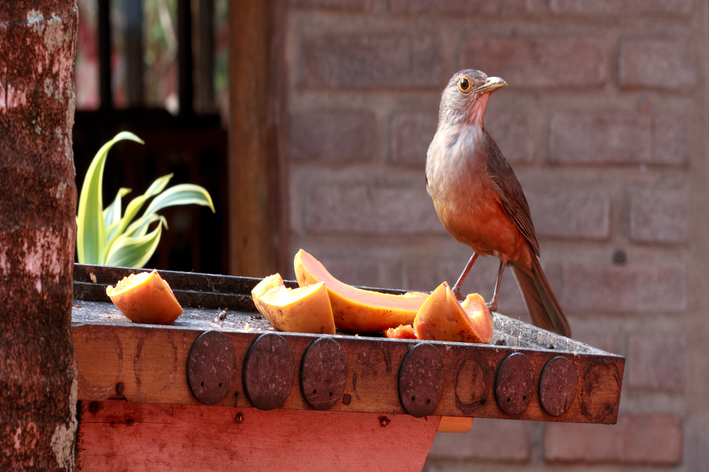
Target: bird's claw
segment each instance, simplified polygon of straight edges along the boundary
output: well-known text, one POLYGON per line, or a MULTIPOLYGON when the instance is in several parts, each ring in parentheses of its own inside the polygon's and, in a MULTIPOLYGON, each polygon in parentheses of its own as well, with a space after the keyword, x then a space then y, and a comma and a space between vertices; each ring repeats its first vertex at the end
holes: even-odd
POLYGON ((464 301, 465 299, 465 297, 460 293, 460 289, 458 286, 454 286, 452 289, 453 294, 457 297, 455 298, 460 301, 464 301))
POLYGON ((497 312, 497 303, 495 302, 490 302, 486 304, 490 312, 497 312))

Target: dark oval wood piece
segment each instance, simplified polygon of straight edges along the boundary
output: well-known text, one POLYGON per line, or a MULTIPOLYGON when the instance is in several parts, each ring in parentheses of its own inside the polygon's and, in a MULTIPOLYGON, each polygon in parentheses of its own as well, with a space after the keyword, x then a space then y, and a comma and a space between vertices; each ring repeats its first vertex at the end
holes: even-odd
POLYGON ((578 372, 574 365, 566 357, 558 356, 549 360, 544 367, 540 378, 539 387, 539 396, 541 405, 545 412, 551 416, 558 417, 566 413, 569 409, 576 398, 578 386, 578 372))
POLYGON ((301 392, 309 405, 316 409, 322 410, 330 408, 337 403, 343 394, 347 379, 348 370, 346 357, 342 348, 336 341, 330 338, 322 337, 313 342, 307 349, 301 362, 300 379, 301 392))
POLYGON ((293 385, 295 374, 294 356, 290 344, 280 335, 273 333, 269 333, 259 336, 251 345, 246 355, 242 374, 244 389, 247 397, 253 406, 262 410, 270 410, 280 407, 285 401, 289 395, 293 385))
POLYGON ((236 357, 232 346, 229 340, 221 331, 208 331, 201 334, 194 342, 190 350, 187 361, 187 380, 191 390, 196 399, 205 404, 212 405, 220 402, 228 395, 236 376, 236 357))
POLYGON ((412 416, 419 417, 430 415, 437 407, 443 393, 444 367, 443 359, 438 349, 431 343, 419 343, 410 348, 401 365, 399 372, 398 386, 400 403, 406 412, 412 416))
POLYGON ((522 414, 526 409, 531 399, 534 389, 534 371, 531 362, 527 356, 521 353, 513 353, 508 356, 501 362, 497 372, 495 383, 495 395, 496 401, 500 409, 505 413, 511 416, 517 416, 522 414))

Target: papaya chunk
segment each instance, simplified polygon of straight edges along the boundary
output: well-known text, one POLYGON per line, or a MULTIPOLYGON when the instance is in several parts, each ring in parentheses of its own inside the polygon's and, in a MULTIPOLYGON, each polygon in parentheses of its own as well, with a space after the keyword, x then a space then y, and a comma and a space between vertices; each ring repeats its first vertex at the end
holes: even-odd
POLYGON ((413 328, 420 339, 456 342, 491 343, 493 335, 493 319, 483 298, 478 294, 469 294, 462 306, 445 281, 434 291, 421 307, 414 321, 413 328))
POLYGON ((360 334, 381 332, 390 328, 395 328, 401 325, 412 325, 418 311, 421 306, 428 297, 427 293, 411 292, 401 295, 389 294, 361 289, 346 284, 333 277, 318 260, 302 249, 294 257, 294 264, 297 281, 302 288, 322 281, 327 289, 333 312, 335 325, 340 329, 351 332, 360 334))
POLYGON ((327 289, 323 283, 319 283, 304 287, 293 289, 285 287, 282 277, 277 273, 263 279, 252 291, 252 298, 259 312, 278 330, 289 332, 324 334, 335 334, 335 326, 327 289))
POLYGON ((396 328, 389 328, 383 332, 384 336, 388 338, 399 339, 419 339, 416 334, 414 330, 412 325, 401 325, 396 328))
POLYGON ((183 310, 167 282, 163 280, 157 271, 153 270, 152 272, 144 272, 127 276, 120 280, 115 287, 107 286, 106 292, 110 299, 123 315, 136 323, 159 324, 163 325, 170 324, 182 314, 183 310))

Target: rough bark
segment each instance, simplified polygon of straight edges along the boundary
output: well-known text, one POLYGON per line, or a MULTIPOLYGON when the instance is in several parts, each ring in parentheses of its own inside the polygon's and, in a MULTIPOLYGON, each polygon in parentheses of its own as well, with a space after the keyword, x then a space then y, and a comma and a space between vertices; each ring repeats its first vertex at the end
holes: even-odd
POLYGON ((0 333, 0 470, 72 470, 74 462, 74 440, 76 433, 76 371, 71 333, 72 274, 75 242, 76 189, 72 145, 75 99, 73 72, 78 16, 75 0, 14 0, 0 2, 0 333))

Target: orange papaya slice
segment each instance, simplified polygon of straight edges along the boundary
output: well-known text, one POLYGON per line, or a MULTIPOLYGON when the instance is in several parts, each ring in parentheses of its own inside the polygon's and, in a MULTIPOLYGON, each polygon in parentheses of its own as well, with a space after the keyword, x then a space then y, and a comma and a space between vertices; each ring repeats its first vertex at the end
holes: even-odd
POLYGON ((412 324, 418 310, 428 297, 427 293, 411 292, 400 295, 389 294, 357 288, 346 284, 338 280, 330 274, 320 262, 307 252, 301 249, 294 258, 294 265, 297 281, 302 288, 322 281, 327 288, 332 308, 335 325, 342 330, 360 334, 381 332, 390 328, 395 328, 401 325, 412 324))
POLYGON ((420 339, 456 342, 491 343, 493 335, 493 319, 483 298, 478 294, 469 294, 462 306, 445 281, 430 296, 421 307, 414 321, 413 328, 420 339))
POLYGON ((324 334, 335 334, 335 326, 327 289, 323 283, 319 283, 304 287, 292 289, 285 286, 282 278, 278 273, 263 279, 252 291, 252 298, 259 312, 278 330, 289 332, 324 334))
POLYGON ((127 276, 118 282, 115 287, 109 285, 106 289, 106 293, 114 304, 127 318, 136 323, 158 324, 165 325, 171 323, 182 314, 183 310, 167 282, 163 280, 157 271, 153 270, 152 272, 144 272, 127 276))

